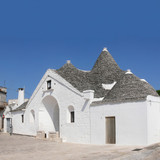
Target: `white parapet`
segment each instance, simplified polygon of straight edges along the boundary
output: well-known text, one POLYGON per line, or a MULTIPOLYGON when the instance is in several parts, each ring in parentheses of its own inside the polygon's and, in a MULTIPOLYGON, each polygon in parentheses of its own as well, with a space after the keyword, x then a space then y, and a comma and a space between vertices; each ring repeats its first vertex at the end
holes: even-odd
POLYGON ((94 98, 94 90, 85 90, 87 91, 83 91, 83 93, 84 99, 91 100, 95 99, 94 98))

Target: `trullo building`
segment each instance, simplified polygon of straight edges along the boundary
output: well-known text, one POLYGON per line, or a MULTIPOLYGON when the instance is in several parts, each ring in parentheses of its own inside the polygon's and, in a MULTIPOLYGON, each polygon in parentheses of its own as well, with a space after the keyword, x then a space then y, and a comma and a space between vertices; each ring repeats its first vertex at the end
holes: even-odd
POLYGON ((5 112, 5 132, 9 124, 12 120, 13 133, 36 136, 37 134, 44 133, 46 138, 50 138, 51 135, 56 132, 59 137, 63 142, 67 142, 91 144, 107 144, 111 143, 121 145, 146 145, 158 142, 160 141, 160 98, 156 92, 149 83, 143 79, 140 79, 133 74, 130 70, 125 71, 121 70, 111 55, 105 47, 94 65, 91 71, 86 71, 80 70, 73 66, 69 60, 64 66, 57 70, 53 69, 48 69, 36 88, 29 101, 24 103, 20 98, 21 105, 5 112))

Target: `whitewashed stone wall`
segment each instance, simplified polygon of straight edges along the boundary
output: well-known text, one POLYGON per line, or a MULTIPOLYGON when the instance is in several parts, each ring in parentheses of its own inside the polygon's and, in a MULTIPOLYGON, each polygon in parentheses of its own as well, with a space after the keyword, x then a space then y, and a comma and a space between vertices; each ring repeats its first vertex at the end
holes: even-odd
MULTIPOLYGON (((105 118, 114 116, 116 120, 116 144, 121 145, 145 145, 158 142, 160 141, 160 98, 149 96, 146 101, 138 102, 133 102, 114 104, 106 104, 94 106, 90 106, 91 102, 94 101, 94 91, 86 91, 82 93, 77 90, 55 72, 49 69, 45 74, 39 83, 28 103, 25 111, 12 112, 12 115, 7 116, 12 118, 13 128, 13 132, 19 134, 31 135, 35 136, 37 133, 37 131, 44 130, 47 135, 49 131, 56 131, 55 127, 52 123, 52 119, 56 116, 51 116, 51 114, 57 115, 59 111, 59 119, 55 119, 57 125, 59 123, 58 131, 59 129, 60 136, 64 142, 82 143, 91 144, 106 144, 106 123, 105 118), (73 111, 74 109, 75 115, 75 122, 73 123, 70 122, 69 111, 73 111), (49 90, 47 90, 47 83, 48 79, 52 81, 52 88, 49 90), (24 123, 22 123, 22 118, 21 116, 24 112, 24 123), (54 106, 59 110, 53 110, 54 106), (53 108, 49 107, 53 104, 53 108), (48 99, 47 97, 53 97, 48 99)), ((5 126, 6 124, 6 118, 5 120, 5 126)))
MULTIPOLYGON (((45 121, 47 118, 44 113, 40 115, 41 110, 44 106, 43 102, 42 102, 45 97, 50 96, 51 96, 56 99, 59 109, 59 128, 60 136, 63 140, 64 141, 68 142, 83 143, 90 143, 90 130, 89 125, 90 127, 89 112, 89 108, 91 101, 87 99, 84 98, 84 95, 74 88, 66 81, 57 74, 51 70, 48 70, 40 82, 33 94, 27 106, 27 108, 24 114, 24 123, 22 124, 17 123, 17 121, 22 121, 18 118, 19 114, 17 111, 17 113, 13 115, 14 131, 16 133, 24 134, 29 135, 36 135, 37 131, 42 129, 39 122, 43 120, 45 121), (68 108, 69 106, 73 106, 75 113, 75 122, 71 124, 68 120, 68 108), (46 88, 48 79, 52 81, 52 89, 48 90, 46 88), (31 114, 34 110, 35 115, 35 119, 33 124, 33 118, 31 114)), ((49 131, 46 128, 46 132, 49 131)), ((49 126, 51 125, 45 124, 49 126)))
POLYGON ((114 116, 116 120, 116 144, 121 145, 146 145, 147 143, 147 102, 135 102, 133 103, 109 104, 96 106, 91 106, 91 144, 106 144, 106 123, 105 118, 114 116))
POLYGON ((148 96, 147 99, 147 109, 148 123, 147 121, 148 125, 148 144, 152 144, 155 143, 160 142, 160 98, 155 97, 151 96, 148 96))

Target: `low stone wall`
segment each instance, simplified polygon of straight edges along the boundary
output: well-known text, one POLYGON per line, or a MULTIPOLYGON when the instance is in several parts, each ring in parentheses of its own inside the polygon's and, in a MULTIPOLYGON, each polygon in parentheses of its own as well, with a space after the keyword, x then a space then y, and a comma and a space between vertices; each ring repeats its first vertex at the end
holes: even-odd
POLYGON ((56 142, 62 142, 62 140, 59 136, 59 132, 49 132, 49 136, 48 134, 49 140, 56 142))
POLYGON ((36 138, 39 139, 45 139, 46 137, 45 136, 45 132, 43 131, 38 131, 37 134, 36 138))
POLYGON ((62 140, 59 135, 59 132, 49 132, 48 134, 48 138, 45 132, 43 131, 38 131, 37 134, 36 138, 38 139, 49 140, 55 142, 62 142, 62 140))

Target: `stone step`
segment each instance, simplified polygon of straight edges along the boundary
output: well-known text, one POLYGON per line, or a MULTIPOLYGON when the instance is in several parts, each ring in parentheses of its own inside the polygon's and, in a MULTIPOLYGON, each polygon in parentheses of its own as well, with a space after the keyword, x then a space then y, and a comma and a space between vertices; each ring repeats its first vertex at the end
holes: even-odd
POLYGON ((37 131, 36 139, 44 139, 45 137, 45 132, 43 131, 37 131))
POLYGON ((37 134, 36 138, 38 139, 49 140, 53 141, 54 142, 62 142, 62 138, 60 138, 59 133, 60 132, 49 132, 48 135, 48 139, 45 132, 43 131, 38 131, 37 134))
POLYGON ((49 132, 48 136, 49 140, 56 142, 62 142, 62 140, 59 135, 59 132, 49 132))
POLYGON ((55 139, 49 138, 49 140, 54 142, 61 143, 62 142, 62 138, 57 138, 55 139))

